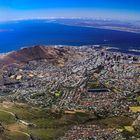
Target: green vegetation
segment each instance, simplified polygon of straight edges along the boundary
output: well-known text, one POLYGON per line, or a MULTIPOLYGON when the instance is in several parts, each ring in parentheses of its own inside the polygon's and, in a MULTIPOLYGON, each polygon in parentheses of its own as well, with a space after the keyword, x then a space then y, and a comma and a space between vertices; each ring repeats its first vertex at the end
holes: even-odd
POLYGON ((124 129, 130 132, 133 132, 134 130, 135 129, 131 126, 124 126, 124 129))
POLYGON ((5 128, 6 128, 5 132, 3 133, 4 139, 9 138, 9 140, 24 140, 28 139, 30 135, 34 138, 39 138, 40 140, 44 140, 55 139, 58 137, 59 137, 64 134, 64 133, 70 126, 85 122, 88 118, 88 114, 83 113, 79 113, 79 112, 73 115, 67 115, 62 112, 51 113, 51 110, 47 110, 49 111, 40 108, 32 107, 29 106, 24 104, 20 104, 16 103, 16 104, 9 105, 9 106, 5 108, 6 107, 1 106, 1 110, 5 110, 0 112, 0 120, 1 120, 4 127, 5 128), (16 122, 16 120, 12 114, 16 114, 17 117, 22 120, 30 123, 35 125, 30 127, 18 122, 16 122))
POLYGON ((38 126, 36 127, 43 128, 54 128, 52 127, 57 128, 61 126, 69 125, 70 124, 67 120, 63 120, 60 118, 61 119, 51 118, 51 117, 47 119, 46 118, 42 118, 34 120, 33 123, 34 123, 38 126))
POLYGON ((3 106, 0 107, 2 111, 0 111, 0 120, 5 129, 4 133, 2 135, 3 139, 1 140, 7 140, 5 139, 12 140, 28 140, 30 135, 31 136, 36 139, 37 137, 41 140, 50 140, 55 139, 63 135, 67 129, 73 125, 88 123, 93 124, 97 124, 105 128, 114 128, 120 130, 121 133, 126 136, 127 135, 135 133, 138 135, 139 134, 134 131, 130 131, 134 129, 131 127, 133 120, 134 122, 133 118, 128 117, 124 116, 110 118, 100 119, 96 118, 96 116, 92 115, 87 114, 89 113, 84 112, 80 112, 78 111, 74 114, 66 114, 62 111, 63 112, 57 112, 49 110, 41 109, 42 108, 30 107, 29 105, 21 104, 16 103, 8 106, 6 108, 3 106), (17 122, 16 121, 13 114, 16 114, 17 117, 26 122, 28 122, 35 125, 29 127, 21 123, 17 122))
POLYGON ((132 140, 132 137, 134 137, 134 139, 133 140, 135 140, 139 138, 140 138, 140 129, 136 129, 135 127, 129 126, 125 126, 122 132, 121 132, 123 137, 124 137, 128 140, 132 140))
POLYGON ((17 104, 7 109, 4 109, 10 111, 15 114, 21 119, 24 120, 30 120, 30 121, 35 119, 38 118, 43 117, 47 117, 48 115, 49 114, 45 111, 41 109, 37 108, 33 108, 27 105, 19 105, 17 104))
POLYGON ((66 130, 63 126, 62 128, 56 129, 52 128, 44 129, 34 129, 30 131, 31 133, 34 137, 35 138, 40 138, 42 140, 50 140, 55 139, 64 134, 64 130, 65 132, 66 130))
POLYGON ((57 90, 55 92, 55 97, 60 97, 61 95, 61 91, 57 90))
POLYGON ((132 140, 132 136, 134 136, 134 133, 130 132, 126 130, 123 130, 122 132, 122 136, 126 138, 128 140, 132 140))
POLYGON ((137 99, 138 102, 140 102, 140 96, 138 96, 137 99))
POLYGON ((2 122, 6 124, 16 123, 14 122, 16 122, 14 117, 9 113, 5 111, 0 110, 0 122, 2 122))
POLYGON ((131 126, 134 120, 133 118, 124 116, 118 116, 120 117, 107 118, 99 120, 96 121, 96 123, 103 127, 112 128, 117 128, 120 129, 118 128, 123 129, 124 127, 125 126, 131 126))
POLYGON ((24 133, 20 132, 12 131, 14 132, 6 131, 5 134, 5 138, 12 140, 29 140, 29 136, 25 135, 24 133))
POLYGON ((132 106, 134 107, 129 107, 131 111, 135 113, 140 112, 140 106, 132 106))
POLYGON ((103 85, 100 84, 99 81, 90 81, 89 83, 88 81, 87 87, 91 89, 103 88, 103 85))

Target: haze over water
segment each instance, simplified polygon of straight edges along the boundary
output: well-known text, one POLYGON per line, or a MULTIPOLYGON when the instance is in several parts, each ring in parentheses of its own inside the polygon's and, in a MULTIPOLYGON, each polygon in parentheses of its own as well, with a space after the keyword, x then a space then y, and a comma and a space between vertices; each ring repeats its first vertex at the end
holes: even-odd
POLYGON ((23 47, 29 47, 35 45, 71 45, 78 46, 83 45, 104 44, 108 45, 111 47, 116 47, 122 49, 120 50, 136 49, 136 50, 140 49, 140 34, 124 32, 120 31, 116 31, 104 29, 100 29, 84 27, 80 27, 68 26, 49 22, 46 20, 30 20, 28 21, 23 21, 13 22, 1 23, 0 26, 0 53, 7 52, 14 50, 17 50, 23 47))

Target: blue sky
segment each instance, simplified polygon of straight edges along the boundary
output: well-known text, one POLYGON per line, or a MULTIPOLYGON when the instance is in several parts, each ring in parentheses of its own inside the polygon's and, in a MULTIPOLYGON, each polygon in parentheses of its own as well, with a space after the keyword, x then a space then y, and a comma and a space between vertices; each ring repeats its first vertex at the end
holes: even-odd
POLYGON ((14 19, 23 18, 50 17, 84 17, 103 18, 117 19, 132 20, 140 20, 140 0, 0 0, 0 20, 9 20, 14 19))

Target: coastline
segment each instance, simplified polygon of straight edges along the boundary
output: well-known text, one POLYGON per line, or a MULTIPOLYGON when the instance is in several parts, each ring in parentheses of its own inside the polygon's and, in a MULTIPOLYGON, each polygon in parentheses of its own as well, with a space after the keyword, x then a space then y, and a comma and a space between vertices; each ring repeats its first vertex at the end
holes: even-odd
POLYGON ((126 30, 127 29, 122 29, 115 27, 117 28, 109 27, 99 27, 97 26, 93 27, 95 26, 81 25, 74 25, 70 24, 62 23, 56 21, 51 23, 56 23, 62 25, 68 26, 79 27, 93 28, 98 29, 102 29, 116 31, 125 32, 137 34, 140 34, 140 30, 139 32, 135 31, 128 31, 128 29, 126 30))
MULTIPOLYGON (((120 53, 122 54, 129 55, 140 56, 140 50, 138 49, 130 49, 124 50, 117 47, 112 47, 108 45, 102 44, 104 45, 98 44, 94 45, 79 45, 81 46, 75 45, 40 45, 38 46, 53 47, 67 47, 65 46, 72 47, 78 47, 76 48, 80 47, 78 48, 83 47, 88 47, 86 48, 91 47, 95 48, 106 49, 108 51, 116 53, 120 53)), ((25 48, 31 48, 37 45, 31 45, 33 46, 28 46, 20 47, 19 49, 6 52, 2 53, 0 51, 0 59, 2 59, 9 54, 15 52, 19 51, 25 48)))

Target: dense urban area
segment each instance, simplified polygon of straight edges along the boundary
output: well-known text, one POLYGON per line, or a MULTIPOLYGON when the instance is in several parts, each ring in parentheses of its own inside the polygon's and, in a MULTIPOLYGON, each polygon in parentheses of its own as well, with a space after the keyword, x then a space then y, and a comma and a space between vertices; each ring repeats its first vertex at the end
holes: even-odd
POLYGON ((50 140, 52 139, 65 140, 136 140, 140 139, 140 57, 136 55, 122 53, 120 52, 113 52, 105 47, 96 45, 76 47, 70 46, 37 46, 30 48, 24 48, 16 52, 1 55, 0 58, 0 124, 0 140, 50 140))

